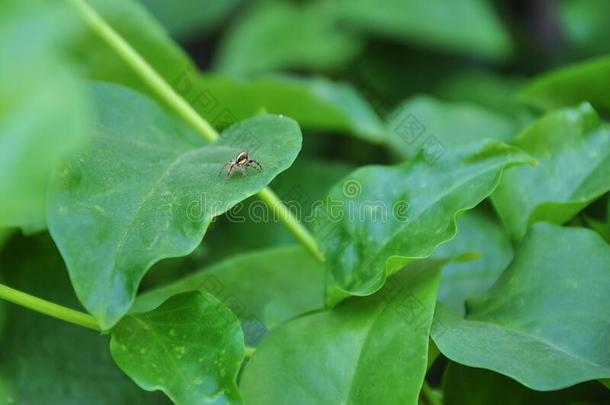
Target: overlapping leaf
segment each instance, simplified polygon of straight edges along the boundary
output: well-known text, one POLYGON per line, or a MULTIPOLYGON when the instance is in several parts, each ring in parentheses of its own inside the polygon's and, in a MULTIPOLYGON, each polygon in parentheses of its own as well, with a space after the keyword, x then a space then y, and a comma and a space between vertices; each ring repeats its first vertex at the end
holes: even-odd
POLYGON ((52 185, 48 213, 50 230, 67 264, 75 290, 85 308, 97 317, 104 328, 110 327, 129 309, 141 279, 151 265, 163 258, 187 255, 199 244, 212 218, 265 187, 276 175, 291 165, 300 149, 301 137, 298 125, 289 118, 278 116, 261 116, 241 123, 223 132, 219 141, 207 146, 191 129, 146 98, 125 88, 112 85, 96 85, 94 89, 98 111, 98 121, 91 124, 93 142, 90 148, 59 172, 52 185), (251 151, 251 157, 260 161, 264 169, 259 173, 251 169, 246 176, 238 174, 231 178, 220 172, 224 164, 244 150, 251 151))
POLYGON ((592 201, 610 189, 610 127, 600 122, 598 116, 588 103, 575 108, 566 109, 550 113, 539 120, 517 137, 513 143, 532 155, 539 161, 538 166, 517 168, 509 173, 492 197, 492 201, 504 223, 515 238, 520 238, 525 234, 528 224, 541 220, 560 224, 568 220, 592 201))
POLYGON ((588 101, 597 109, 606 112, 610 111, 610 84, 607 79, 610 72, 610 57, 603 57, 566 67, 544 74, 540 77, 535 79, 522 90, 522 98, 531 105, 548 110, 572 106, 582 102, 588 101))
POLYGON ((421 149, 435 144, 439 150, 452 149, 470 143, 475 143, 487 138, 499 140, 505 142, 511 138, 515 130, 514 125, 510 120, 502 116, 477 105, 469 103, 455 103, 443 102, 427 96, 417 96, 404 102, 392 112, 388 127, 388 143, 394 152, 404 159, 413 158, 421 149))
MULTIPOLYGON (((276 330, 263 342, 245 368, 240 385, 246 402, 250 404, 284 403, 289 397, 290 403, 359 404, 381 403, 388 404, 416 404, 426 369, 427 361, 428 338, 438 283, 439 271, 442 261, 417 262, 391 279, 380 293, 364 298, 352 298, 331 310, 312 314, 287 323, 276 330)), ((402 267, 404 261, 396 260, 390 266, 402 267)))
POLYGON ((152 309, 171 296, 187 291, 202 290, 212 294, 226 305, 240 318, 248 345, 252 346, 257 344, 270 328, 277 324, 309 311, 323 308, 323 267, 301 246, 288 246, 257 251, 232 257, 217 264, 173 283, 145 293, 137 298, 132 311, 137 312, 152 309))
POLYGON ((434 250, 434 257, 452 257, 467 252, 477 254, 479 258, 465 262, 453 262, 446 265, 443 269, 438 299, 460 314, 464 314, 464 302, 466 298, 482 293, 493 284, 510 262, 513 256, 513 250, 510 238, 506 233, 497 219, 482 208, 478 207, 465 213, 457 219, 457 233, 454 239, 434 250))
POLYGON ((610 377, 610 358, 608 354, 608 337, 610 330, 610 305, 607 299, 610 288, 610 246, 593 231, 580 228, 562 228, 552 224, 535 224, 520 246, 513 262, 494 286, 481 297, 467 302, 467 318, 463 319, 442 305, 437 306, 433 328, 433 337, 441 352, 452 360, 469 366, 485 368, 504 374, 531 388, 538 390, 555 390, 593 379, 610 377))
POLYGON ((174 296, 157 308, 150 312, 126 315, 111 331, 111 340, 110 349, 114 360, 139 386, 148 391, 161 390, 165 393, 177 404, 237 404, 242 402, 237 388, 236 377, 244 357, 244 348, 243 335, 238 321, 234 314, 219 301, 209 294, 202 292, 191 292, 174 296))
POLYGON ((529 157, 516 149, 496 141, 486 141, 479 144, 469 144, 441 154, 433 154, 439 149, 429 149, 414 160, 394 167, 372 166, 356 170, 331 189, 325 203, 317 210, 316 235, 326 256, 327 266, 327 297, 330 304, 335 303, 346 294, 357 295, 368 295, 380 288, 389 272, 385 269, 388 258, 395 256, 414 258, 428 256, 440 244, 452 238, 455 233, 455 218, 462 212, 475 206, 495 189, 505 168, 532 161, 529 157))

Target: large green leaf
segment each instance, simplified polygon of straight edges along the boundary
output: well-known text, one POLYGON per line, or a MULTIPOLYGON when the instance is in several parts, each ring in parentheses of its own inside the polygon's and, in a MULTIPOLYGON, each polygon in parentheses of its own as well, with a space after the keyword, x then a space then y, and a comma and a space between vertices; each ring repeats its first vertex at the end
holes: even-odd
MULTIPOLYGON (((329 311, 312 314, 287 323, 276 330, 263 342, 245 368, 240 385, 247 404, 289 403, 294 404, 337 404, 341 403, 360 404, 382 403, 387 404, 416 404, 426 370, 430 326, 434 309, 441 261, 422 261, 413 265, 391 279, 379 293, 365 298, 352 298, 329 311)), ((403 261, 397 260, 391 265, 402 267, 403 261)))
POLYGON ((476 55, 492 59, 504 59, 510 54, 512 45, 508 34, 490 3, 485 0, 456 0, 449 2, 438 0, 419 1, 415 0, 386 0, 381 4, 375 0, 342 0, 336 3, 336 12, 346 22, 366 31, 391 37, 426 48, 431 47, 455 53, 463 53, 476 55))
POLYGON ((581 384, 563 390, 547 392, 534 391, 502 375, 483 369, 466 367, 453 362, 448 365, 443 377, 443 400, 445 405, 485 405, 497 403, 508 405, 517 405, 540 404, 550 405, 581 404, 601 404, 608 399, 608 392, 600 383, 595 381, 581 384))
POLYGON ((607 79, 610 72, 610 57, 602 57, 547 73, 529 83, 522 91, 521 95, 524 101, 534 106, 549 110, 571 106, 586 101, 590 102, 595 108, 606 112, 610 111, 610 84, 607 79))
POLYGON ((417 96, 404 102, 392 112, 389 122, 389 130, 388 143, 392 150, 402 158, 412 158, 423 148, 431 144, 438 144, 441 149, 453 149, 464 144, 478 142, 486 138, 508 142, 515 130, 513 123, 508 119, 498 114, 471 103, 457 103, 443 102, 427 96, 417 96))
POLYGON ((460 213, 475 206, 495 189, 505 168, 531 161, 529 157, 516 149, 496 141, 488 141, 476 144, 469 144, 441 154, 434 154, 439 149, 429 149, 412 161, 393 167, 371 166, 356 170, 332 188, 325 202, 316 212, 316 235, 326 256, 327 274, 327 298, 331 305, 346 294, 357 295, 369 295, 381 287, 389 273, 386 267, 387 260, 394 255, 413 258, 427 257, 440 244, 452 238, 456 230, 455 220, 460 213))
POLYGON ((286 2, 277 1, 257 3, 244 15, 224 38, 219 51, 218 68, 224 73, 240 75, 285 68, 303 68, 315 70, 329 70, 344 67, 361 48, 361 41, 353 34, 340 29, 328 7, 322 2, 315 2, 298 5, 286 2))
POLYGON ((98 318, 104 329, 112 326, 130 307, 141 279, 151 265, 161 259, 186 255, 199 244, 212 218, 265 187, 276 175, 291 165, 300 149, 301 137, 298 125, 288 117, 262 116, 245 121, 223 132, 219 141, 212 145, 205 145, 191 129, 146 98, 126 88, 113 85, 96 85, 94 91, 99 119, 90 126, 93 139, 91 147, 59 172, 53 181, 48 211, 48 219, 51 232, 67 264, 75 290, 85 308, 98 318), (220 168, 243 150, 248 150, 263 166, 262 172, 250 171, 244 176, 237 174, 230 178, 220 168))
MULTIPOLYGON (((221 75, 200 74, 184 51, 174 42, 144 9, 131 0, 92 0, 92 4, 102 17, 128 41, 160 75, 172 85, 195 109, 218 129, 223 129, 240 120, 256 115, 263 109, 270 113, 285 114, 297 120, 304 128, 319 129, 352 134, 379 143, 384 139, 385 129, 383 123, 373 110, 350 85, 319 78, 298 78, 287 76, 273 76, 248 80, 240 80, 221 75)), ((76 52, 88 77, 99 80, 115 82, 135 88, 152 96, 157 97, 113 51, 92 32, 81 36, 76 52)), ((76 14, 72 17, 77 20, 82 18, 76 14)))
POLYGON ((433 337, 440 351, 452 360, 469 366, 485 368, 504 374, 531 388, 538 390, 555 390, 587 380, 610 377, 610 357, 608 353, 608 338, 610 331, 610 302, 607 298, 610 291, 610 247, 595 232, 580 228, 562 228, 555 225, 541 223, 533 226, 519 248, 513 262, 494 286, 481 297, 467 302, 467 316, 465 320, 440 304, 437 308, 433 330, 433 337))
MULTIPOLYGON (((6 311, 6 327, 1 328, 0 335, 2 347, 0 351, 0 385, 4 385, 5 393, 0 386, 0 403, 5 404, 67 405, 146 404, 168 404, 169 402, 163 395, 144 392, 126 377, 113 362, 108 351, 108 338, 93 331, 54 319, 12 304, 1 307, 6 311)), ((16 237, 8 242, 0 258, 0 276, 4 282, 12 287, 71 308, 82 310, 71 287, 63 261, 47 234, 34 238, 16 237)))
POLYGON ((241 397, 237 388, 236 378, 245 354, 243 335, 238 321, 234 314, 218 300, 209 294, 202 292, 191 292, 174 296, 157 308, 150 312, 126 315, 111 331, 110 349, 114 360, 139 386, 148 391, 161 390, 177 404, 241 404, 241 397))
POLYGON ((465 262, 453 262, 446 265, 443 269, 438 299, 460 314, 464 313, 464 302, 466 298, 480 294, 490 287, 508 265, 513 257, 513 250, 510 238, 505 232, 497 219, 482 208, 478 207, 465 213, 457 219, 457 233, 454 239, 434 250, 434 257, 449 257, 461 255, 466 252, 475 253, 479 255, 478 259, 465 262))
POLYGON ((241 319, 248 346, 256 345, 265 334, 268 328, 306 312, 323 308, 323 268, 302 246, 287 246, 261 250, 231 257, 213 266, 165 286, 147 292, 137 297, 131 312, 138 312, 152 309, 171 296, 187 291, 202 290, 212 294, 230 308, 241 319))
POLYGON ((60 160, 83 142, 84 119, 89 111, 83 85, 76 79, 74 70, 63 51, 70 29, 70 25, 58 4, 45 4, 39 1, 28 0, 23 2, 13 1, 2 2, 0 10, 0 75, 2 82, 0 89, 0 196, 0 226, 22 227, 31 231, 45 227, 44 211, 46 190, 51 172, 60 160))
POLYGON ((515 238, 520 238, 525 234, 528 224, 541 220, 560 224, 566 221, 596 198, 610 189, 610 127, 600 122, 598 116, 588 103, 578 107, 553 112, 541 118, 517 137, 513 143, 532 155, 538 160, 539 164, 534 167, 522 167, 509 172, 492 197, 493 202, 502 220, 515 238))

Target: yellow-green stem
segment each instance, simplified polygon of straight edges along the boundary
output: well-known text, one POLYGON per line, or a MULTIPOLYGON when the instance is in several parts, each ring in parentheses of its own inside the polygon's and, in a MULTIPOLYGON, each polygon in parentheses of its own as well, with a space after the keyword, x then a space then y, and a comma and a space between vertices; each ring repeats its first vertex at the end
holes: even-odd
MULTIPOLYGON (((169 85, 165 79, 154 70, 138 52, 134 49, 90 6, 83 0, 68 0, 78 9, 94 31, 162 98, 173 109, 187 122, 191 125, 209 142, 214 142, 219 136, 217 131, 202 117, 169 85)), ((271 189, 266 188, 258 193, 259 198, 263 201, 276 213, 287 228, 292 232, 296 239, 304 245, 319 261, 323 261, 324 257, 312 235, 288 209, 271 189)))
POLYGON ((55 318, 94 330, 100 332, 102 331, 95 318, 88 314, 65 307, 42 299, 14 289, 0 283, 0 298, 13 303, 55 318))
POLYGON ((438 393, 435 391, 424 381, 420 392, 426 404, 431 405, 442 405, 442 402, 440 398, 438 393))

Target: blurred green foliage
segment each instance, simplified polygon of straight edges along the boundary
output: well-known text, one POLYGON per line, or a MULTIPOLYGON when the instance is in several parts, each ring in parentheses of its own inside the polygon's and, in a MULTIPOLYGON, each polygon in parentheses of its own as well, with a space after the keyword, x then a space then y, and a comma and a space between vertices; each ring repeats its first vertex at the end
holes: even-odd
POLYGON ((73 0, 4 0, 0 5, 0 280, 7 285, 80 311, 91 310, 104 327, 120 322, 113 334, 115 361, 141 388, 124 376, 109 357, 108 338, 0 301, 0 404, 168 403, 166 396, 143 391, 160 389, 181 403, 281 402, 288 397, 306 403, 412 403, 432 401, 422 382, 436 386, 446 404, 506 402, 525 404, 536 402, 607 401, 609 391, 596 381, 569 386, 596 378, 608 378, 608 242, 610 238, 610 153, 608 119, 610 111, 610 2, 603 0, 425 0, 85 0, 192 108, 220 132, 230 127, 217 146, 205 146, 170 107, 82 16, 73 0), (369 201, 406 201, 412 223, 389 224, 366 220, 341 223, 348 235, 316 233, 328 263, 317 263, 278 220, 256 221, 253 214, 270 215, 252 194, 268 184, 309 228, 326 224, 317 214, 334 199, 370 211, 369 201), (250 130, 265 141, 252 157, 263 161, 263 175, 234 179, 217 176, 219 167, 247 146, 226 136, 250 130), (197 224, 184 217, 184 195, 210 191, 225 205, 197 224), (427 370, 430 329, 444 359, 427 370), (252 118, 265 114, 287 115, 299 124, 303 143, 290 142, 300 132, 296 126, 284 132, 286 118, 252 118), (94 89, 113 88, 120 96, 100 98, 94 89), (346 195, 346 182, 357 180, 359 195, 346 195), (57 179, 68 179, 64 187, 79 193, 58 192, 57 179), (155 359, 169 366, 153 372, 148 362, 155 359), (243 361, 243 344, 248 344, 248 357, 261 342, 251 361, 243 361), (204 366, 198 365, 201 352, 214 354, 204 366), (180 326, 181 336, 168 336, 172 326, 180 326), (535 159, 538 165, 505 168, 535 159), (236 204, 230 213, 212 218, 236 204))

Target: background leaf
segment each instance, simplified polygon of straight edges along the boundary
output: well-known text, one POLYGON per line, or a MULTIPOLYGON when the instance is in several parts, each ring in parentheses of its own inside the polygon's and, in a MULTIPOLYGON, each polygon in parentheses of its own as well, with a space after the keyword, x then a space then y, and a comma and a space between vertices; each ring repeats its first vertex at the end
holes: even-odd
POLYGON ((580 53, 585 52, 592 54, 606 54, 610 51, 610 47, 606 39, 610 33, 604 17, 610 13, 610 4, 603 0, 592 0, 584 2, 576 0, 566 0, 561 2, 559 7, 560 15, 566 35, 572 47, 580 53))
POLYGON ((60 160, 84 143, 84 121, 89 112, 83 84, 76 78, 74 68, 65 55, 66 35, 58 28, 71 26, 61 5, 29 1, 19 2, 3 2, 0 8, 0 75, 2 82, 0 89, 0 196, 0 227, 23 227, 27 232, 46 228, 45 214, 45 197, 50 174, 60 160), (37 26, 37 30, 30 30, 30 26, 37 26))
MULTIPOLYGON (((51 405, 62 404, 79 405, 85 403, 93 405, 120 404, 166 404, 170 403, 160 394, 147 393, 141 390, 122 373, 113 362, 108 351, 108 338, 93 331, 60 321, 2 301, 1 312, 5 312, 4 316, 7 327, 0 326, 0 337, 2 344, 0 355, 0 385, 4 385, 4 393, 0 387, 0 402, 4 404, 28 404, 51 405)), ((71 288, 64 264, 51 239, 46 234, 33 238, 15 237, 8 242, 0 256, 0 276, 4 283, 28 293, 77 310, 82 309, 71 288)))
POLYGON ((323 267, 302 247, 293 245, 265 249, 231 257, 215 265, 162 287, 146 292, 138 297, 131 312, 138 312, 152 309, 171 296, 187 291, 202 290, 212 294, 226 305, 240 318, 248 346, 254 346, 264 337, 268 328, 306 312, 323 308, 323 267))
POLYGON ((543 223, 532 226, 530 233, 520 245, 513 262, 494 286, 481 297, 467 302, 467 318, 462 319, 440 304, 437 308, 432 335, 440 351, 452 360, 469 366, 486 368, 506 375, 535 390, 555 390, 593 379, 610 377, 610 362, 607 337, 610 330, 610 307, 606 298, 610 287, 610 247, 594 231, 578 228, 565 228, 543 223))
POLYGON ((513 143, 537 159, 539 165, 518 168, 508 173, 492 197, 492 201, 504 223, 515 238, 520 238, 525 234, 528 224, 537 221, 546 221, 560 224, 565 222, 595 199, 610 189, 610 127, 600 122, 598 116, 588 103, 575 108, 566 109, 551 113, 541 118, 517 137, 513 143))
POLYGON ((197 0, 176 0, 169 2, 162 0, 139 0, 151 13, 169 32, 174 38, 185 39, 189 39, 198 35, 208 34, 215 29, 239 6, 243 3, 243 0, 219 0, 203 3, 197 0))
POLYGON ((74 159, 54 180, 48 210, 50 230, 68 266, 74 287, 83 305, 99 319, 103 328, 111 327, 130 307, 141 279, 151 265, 163 258, 187 255, 199 244, 212 218, 265 187, 277 174, 291 165, 300 149, 301 137, 298 125, 286 117, 261 116, 239 124, 223 132, 219 141, 206 146, 189 127, 168 114, 153 102, 130 90, 112 85, 98 85, 95 90, 99 121, 91 124, 93 143, 84 154, 74 159), (264 168, 259 174, 252 170, 245 176, 238 174, 231 178, 220 172, 224 164, 244 150, 250 150, 252 158, 259 160, 264 168))
POLYGON ((443 400, 446 405, 470 405, 498 403, 514 405, 523 404, 543 403, 547 405, 559 405, 581 403, 602 403, 607 397, 607 390, 597 381, 580 384, 563 390, 547 392, 534 391, 502 375, 483 369, 466 367, 453 362, 448 365, 443 377, 443 400))
POLYGON ((381 287, 387 275, 386 264, 388 258, 395 255, 412 258, 427 257, 440 244, 452 238, 455 233, 455 218, 462 212, 475 206, 494 190, 500 180, 504 168, 527 162, 529 158, 517 150, 496 141, 489 141, 479 144, 467 145, 443 154, 421 153, 417 159, 394 167, 370 166, 356 170, 332 188, 325 202, 316 213, 316 235, 326 256, 327 276, 327 298, 329 303, 335 303, 347 293, 354 295, 369 295, 381 287))
MULTIPOLYGON (((261 110, 290 116, 306 128, 321 129, 351 134, 376 142, 381 142, 385 134, 384 125, 366 101, 347 83, 337 83, 321 78, 301 78, 286 76, 275 76, 258 78, 254 80, 240 80, 221 75, 199 73, 186 53, 171 39, 160 25, 140 6, 132 0, 91 0, 91 4, 108 23, 129 42, 160 75, 173 86, 175 90, 219 131, 243 119, 259 114, 261 110)), ((87 77, 93 79, 123 84, 143 92, 154 98, 158 97, 135 74, 129 66, 92 32, 84 32, 74 50, 87 77)), ((72 19, 79 21, 81 17, 75 14, 72 19)))
POLYGON ((281 1, 254 3, 223 38, 217 62, 218 70, 233 75, 244 75, 258 72, 288 68, 301 68, 317 70, 331 70, 345 66, 361 48, 361 42, 357 36, 341 29, 329 11, 328 5, 321 2, 313 2, 298 4, 281 1), (296 42, 301 46, 295 47, 296 42))
POLYGON ((496 218, 482 207, 478 207, 466 212, 457 219, 457 233, 453 239, 437 248, 434 252, 434 256, 439 258, 457 256, 467 252, 478 254, 481 258, 464 262, 455 261, 447 264, 443 269, 438 297, 439 301, 443 302, 456 312, 461 314, 465 313, 464 301, 469 297, 482 293, 493 284, 513 258, 513 250, 510 239, 496 218))
POLYGON ((338 15, 346 22, 364 31, 386 36, 427 48, 433 48, 449 52, 470 54, 492 59, 504 59, 510 54, 512 45, 505 29, 489 2, 482 0, 462 0, 449 3, 439 0, 434 0, 423 2, 412 0, 393 0, 384 2, 382 8, 376 0, 340 0, 336 5, 338 15))
POLYGON ((177 404, 203 404, 220 403, 235 404, 241 401, 236 382, 237 374, 244 357, 243 335, 236 317, 231 311, 211 295, 201 292, 192 292, 174 296, 151 312, 127 315, 111 331, 111 340, 110 349, 114 360, 139 386, 148 391, 162 390, 177 404))
POLYGON ((515 130, 514 124, 507 118, 476 105, 468 103, 452 103, 440 101, 428 96, 417 96, 404 102, 392 112, 389 122, 389 137, 388 142, 393 151, 404 159, 413 158, 421 149, 434 142, 441 148, 450 150, 465 144, 478 142, 487 138, 494 139, 506 142, 511 138, 515 130))
POLYGON ((572 106, 582 102, 588 101, 597 109, 606 112, 610 111, 610 98, 607 78, 610 71, 610 57, 602 57, 552 71, 532 80, 523 90, 521 95, 522 99, 531 105, 542 109, 549 110, 572 106))
POLYGON ((365 404, 374 403, 395 404, 416 403, 425 373, 427 360, 428 335, 434 309, 440 261, 417 263, 389 280, 385 288, 371 297, 350 299, 329 311, 315 313, 287 323, 272 333, 257 350, 244 371, 240 385, 247 403, 252 404, 283 403, 288 398, 294 404, 319 403, 342 403, 365 404))

